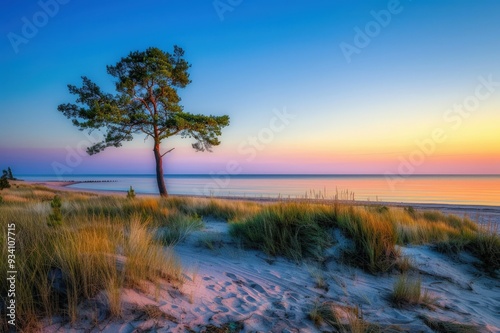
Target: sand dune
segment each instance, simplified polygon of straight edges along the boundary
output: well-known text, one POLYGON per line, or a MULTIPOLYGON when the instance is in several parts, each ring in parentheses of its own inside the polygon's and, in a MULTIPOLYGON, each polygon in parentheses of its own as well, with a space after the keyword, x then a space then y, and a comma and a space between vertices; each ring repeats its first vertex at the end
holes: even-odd
POLYGON ((280 258, 271 258, 258 251, 242 249, 228 234, 228 223, 207 219, 205 229, 191 234, 183 243, 176 245, 175 250, 184 267, 186 282, 178 290, 166 283, 157 291, 123 290, 122 295, 123 315, 119 318, 109 318, 106 312, 105 296, 101 294, 94 300, 81 305, 81 320, 72 326, 55 317, 51 324, 46 319, 44 332, 213 332, 214 327, 225 325, 226 332, 317 332, 330 329, 326 326, 318 327, 309 319, 308 314, 313 306, 325 302, 331 302, 341 307, 351 307, 360 309, 364 320, 382 325, 397 325, 399 330, 410 332, 434 332, 422 321, 422 316, 476 325, 484 332, 500 332, 500 281, 484 274, 472 265, 474 258, 464 255, 452 260, 449 256, 442 255, 425 246, 402 248, 403 255, 411 257, 419 272, 423 286, 435 300, 431 307, 415 306, 395 309, 389 300, 396 274, 374 276, 359 269, 341 264, 338 257, 351 242, 335 231, 336 244, 328 252, 326 264, 321 268, 312 263, 296 263, 280 258), (204 244, 209 243, 212 249, 207 248, 204 244))

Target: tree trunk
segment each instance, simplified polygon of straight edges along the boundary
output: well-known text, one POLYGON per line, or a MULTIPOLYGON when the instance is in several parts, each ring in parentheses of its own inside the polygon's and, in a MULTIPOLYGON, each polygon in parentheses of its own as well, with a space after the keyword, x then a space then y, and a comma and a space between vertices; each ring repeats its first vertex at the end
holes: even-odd
POLYGON ((164 179, 163 171, 162 158, 160 151, 160 146, 159 144, 155 144, 154 148, 154 152, 156 164, 156 175, 158 188, 159 192, 162 197, 168 197, 168 195, 165 184, 164 179))

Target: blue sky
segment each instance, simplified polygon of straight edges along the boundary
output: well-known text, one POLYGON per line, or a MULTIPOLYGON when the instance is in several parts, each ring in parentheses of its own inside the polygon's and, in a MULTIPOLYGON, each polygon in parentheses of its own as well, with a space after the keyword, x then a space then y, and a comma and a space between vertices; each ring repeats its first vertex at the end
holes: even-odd
MULTIPOLYGON (((224 130, 221 146, 209 155, 193 152, 188 141, 176 139, 164 143, 165 148, 177 147, 168 158, 168 171, 174 173, 202 173, 217 172, 231 160, 237 160, 247 173, 381 173, 397 169, 401 157, 409 156, 415 148, 415 140, 424 140, 436 126, 442 126, 445 110, 474 92, 480 76, 500 79, 500 3, 496 1, 433 1, 401 0, 389 23, 370 39, 370 43, 347 61, 339 45, 346 43, 354 45, 356 26, 363 30, 374 18, 371 12, 387 10, 392 1, 277 1, 245 0, 223 13, 223 21, 211 1, 113 1, 41 0, 43 4, 57 3, 58 12, 43 23, 44 14, 39 2, 6 0, 0 13, 1 30, 0 55, 0 168, 10 165, 20 173, 54 173, 53 162, 67 165, 68 149, 75 148, 87 138, 56 110, 58 104, 73 101, 66 88, 67 83, 80 85, 80 76, 86 75, 112 93, 113 83, 104 69, 132 51, 154 46, 170 51, 175 43, 185 49, 193 83, 181 92, 185 109, 197 113, 231 115, 231 126, 224 130), (274 116, 273 110, 285 109, 296 117, 258 151, 254 160, 248 161, 238 148, 266 127, 274 116), (42 19, 37 32, 18 45, 12 42, 13 34, 24 38, 23 25, 42 19)), ((500 154, 498 129, 500 93, 495 91, 457 131, 450 132, 449 138, 417 169, 415 173, 493 173, 500 168, 500 154)), ((70 167, 72 173, 153 172, 150 144, 139 138, 119 149, 110 149, 97 156, 82 156, 81 161, 70 167)))

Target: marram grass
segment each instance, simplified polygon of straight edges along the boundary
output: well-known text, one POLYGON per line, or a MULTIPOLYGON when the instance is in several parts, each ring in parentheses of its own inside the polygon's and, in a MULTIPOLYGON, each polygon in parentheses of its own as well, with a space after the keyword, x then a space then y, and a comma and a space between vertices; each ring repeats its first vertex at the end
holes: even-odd
POLYGON ((281 255, 294 260, 300 261, 306 258, 321 260, 325 249, 331 244, 331 238, 326 229, 320 226, 318 218, 318 212, 309 206, 304 204, 289 203, 287 204, 278 204, 265 207, 259 212, 241 223, 233 223, 231 226, 231 234, 235 237, 242 239, 247 246, 260 249, 270 255, 281 255))
MULTIPOLYGON (((77 307, 83 300, 94 297, 101 291, 105 292, 112 315, 120 315, 120 290, 127 287, 138 286, 147 281, 157 284, 164 279, 176 284, 182 283, 182 270, 171 248, 162 246, 154 238, 153 229, 149 227, 150 220, 144 218, 142 209, 152 209, 150 203, 127 215, 119 210, 126 205, 126 199, 110 198, 104 197, 99 202, 93 198, 69 193, 59 193, 62 199, 62 220, 60 225, 48 226, 46 217, 51 213, 50 202, 51 198, 44 193, 38 201, 35 194, 31 196, 27 195, 27 186, 20 188, 13 188, 7 195, 29 197, 28 202, 8 199, 0 205, 0 256, 7 259, 6 232, 7 224, 15 223, 16 229, 16 268, 17 272, 16 295, 16 309, 18 330, 35 330, 37 320, 41 318, 62 315, 72 322, 78 319, 77 307), (90 209, 95 204, 98 208, 90 209)), ((0 296, 5 297, 8 287, 6 282, 7 262, 0 259, 0 296)), ((3 312, 0 321, 0 331, 7 327, 5 320, 6 316, 3 312)), ((7 299, 1 298, 2 304, 7 299)))
MULTIPOLYGON (((417 210, 379 206, 365 207, 342 204, 284 202, 278 203, 264 203, 198 198, 173 197, 169 198, 139 197, 130 200, 123 196, 100 196, 93 194, 55 191, 44 187, 19 183, 1 192, 3 200, 0 205, 0 258, 7 258, 6 233, 7 224, 16 223, 16 263, 18 272, 17 297, 17 311, 19 328, 33 328, 39 318, 62 314, 71 320, 78 320, 77 306, 84 300, 101 292, 105 293, 112 315, 120 315, 120 296, 121 288, 141 286, 146 280, 155 283, 166 280, 176 284, 182 283, 182 271, 170 245, 174 245, 192 231, 203 227, 202 218, 224 220, 231 223, 231 234, 247 246, 261 250, 271 255, 282 256, 298 261, 309 258, 322 262, 326 249, 334 242, 332 230, 337 228, 353 240, 354 248, 350 250, 351 263, 374 273, 387 272, 395 268, 408 272, 411 265, 399 257, 398 245, 415 244, 435 244, 438 249, 449 252, 468 251, 481 260, 486 268, 494 272, 500 269, 500 238, 495 226, 480 227, 471 220, 435 212, 422 212, 417 210), (47 218, 53 211, 50 203, 57 194, 61 197, 61 222, 51 227, 47 226, 47 218)), ((7 260, 0 260, 0 294, 5 296, 8 287, 6 282, 7 260)), ((5 316, 2 312, 0 324, 5 326, 5 316)), ((408 287, 410 282, 403 281, 401 287, 408 287)), ((405 291, 399 295, 412 295, 405 291)))

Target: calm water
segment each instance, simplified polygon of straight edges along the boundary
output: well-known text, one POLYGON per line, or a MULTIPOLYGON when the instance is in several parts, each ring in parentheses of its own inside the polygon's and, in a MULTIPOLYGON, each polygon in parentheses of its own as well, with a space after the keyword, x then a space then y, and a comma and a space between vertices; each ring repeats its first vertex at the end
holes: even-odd
MULTIPOLYGON (((280 197, 289 198, 334 198, 336 194, 341 199, 349 199, 361 200, 399 202, 461 204, 500 206, 500 176, 415 176, 400 178, 399 180, 389 179, 383 176, 309 175, 254 175, 222 176, 192 175, 168 175, 166 179, 167 190, 171 194, 215 196, 266 197, 276 198, 280 197)), ((74 184, 71 188, 114 191, 126 191, 131 185, 137 193, 157 193, 156 182, 154 175, 80 175, 64 177, 64 180, 85 181, 114 181, 112 182, 94 182, 74 184)), ((20 177, 27 180, 43 181, 58 180, 53 176, 27 176, 20 177)))

